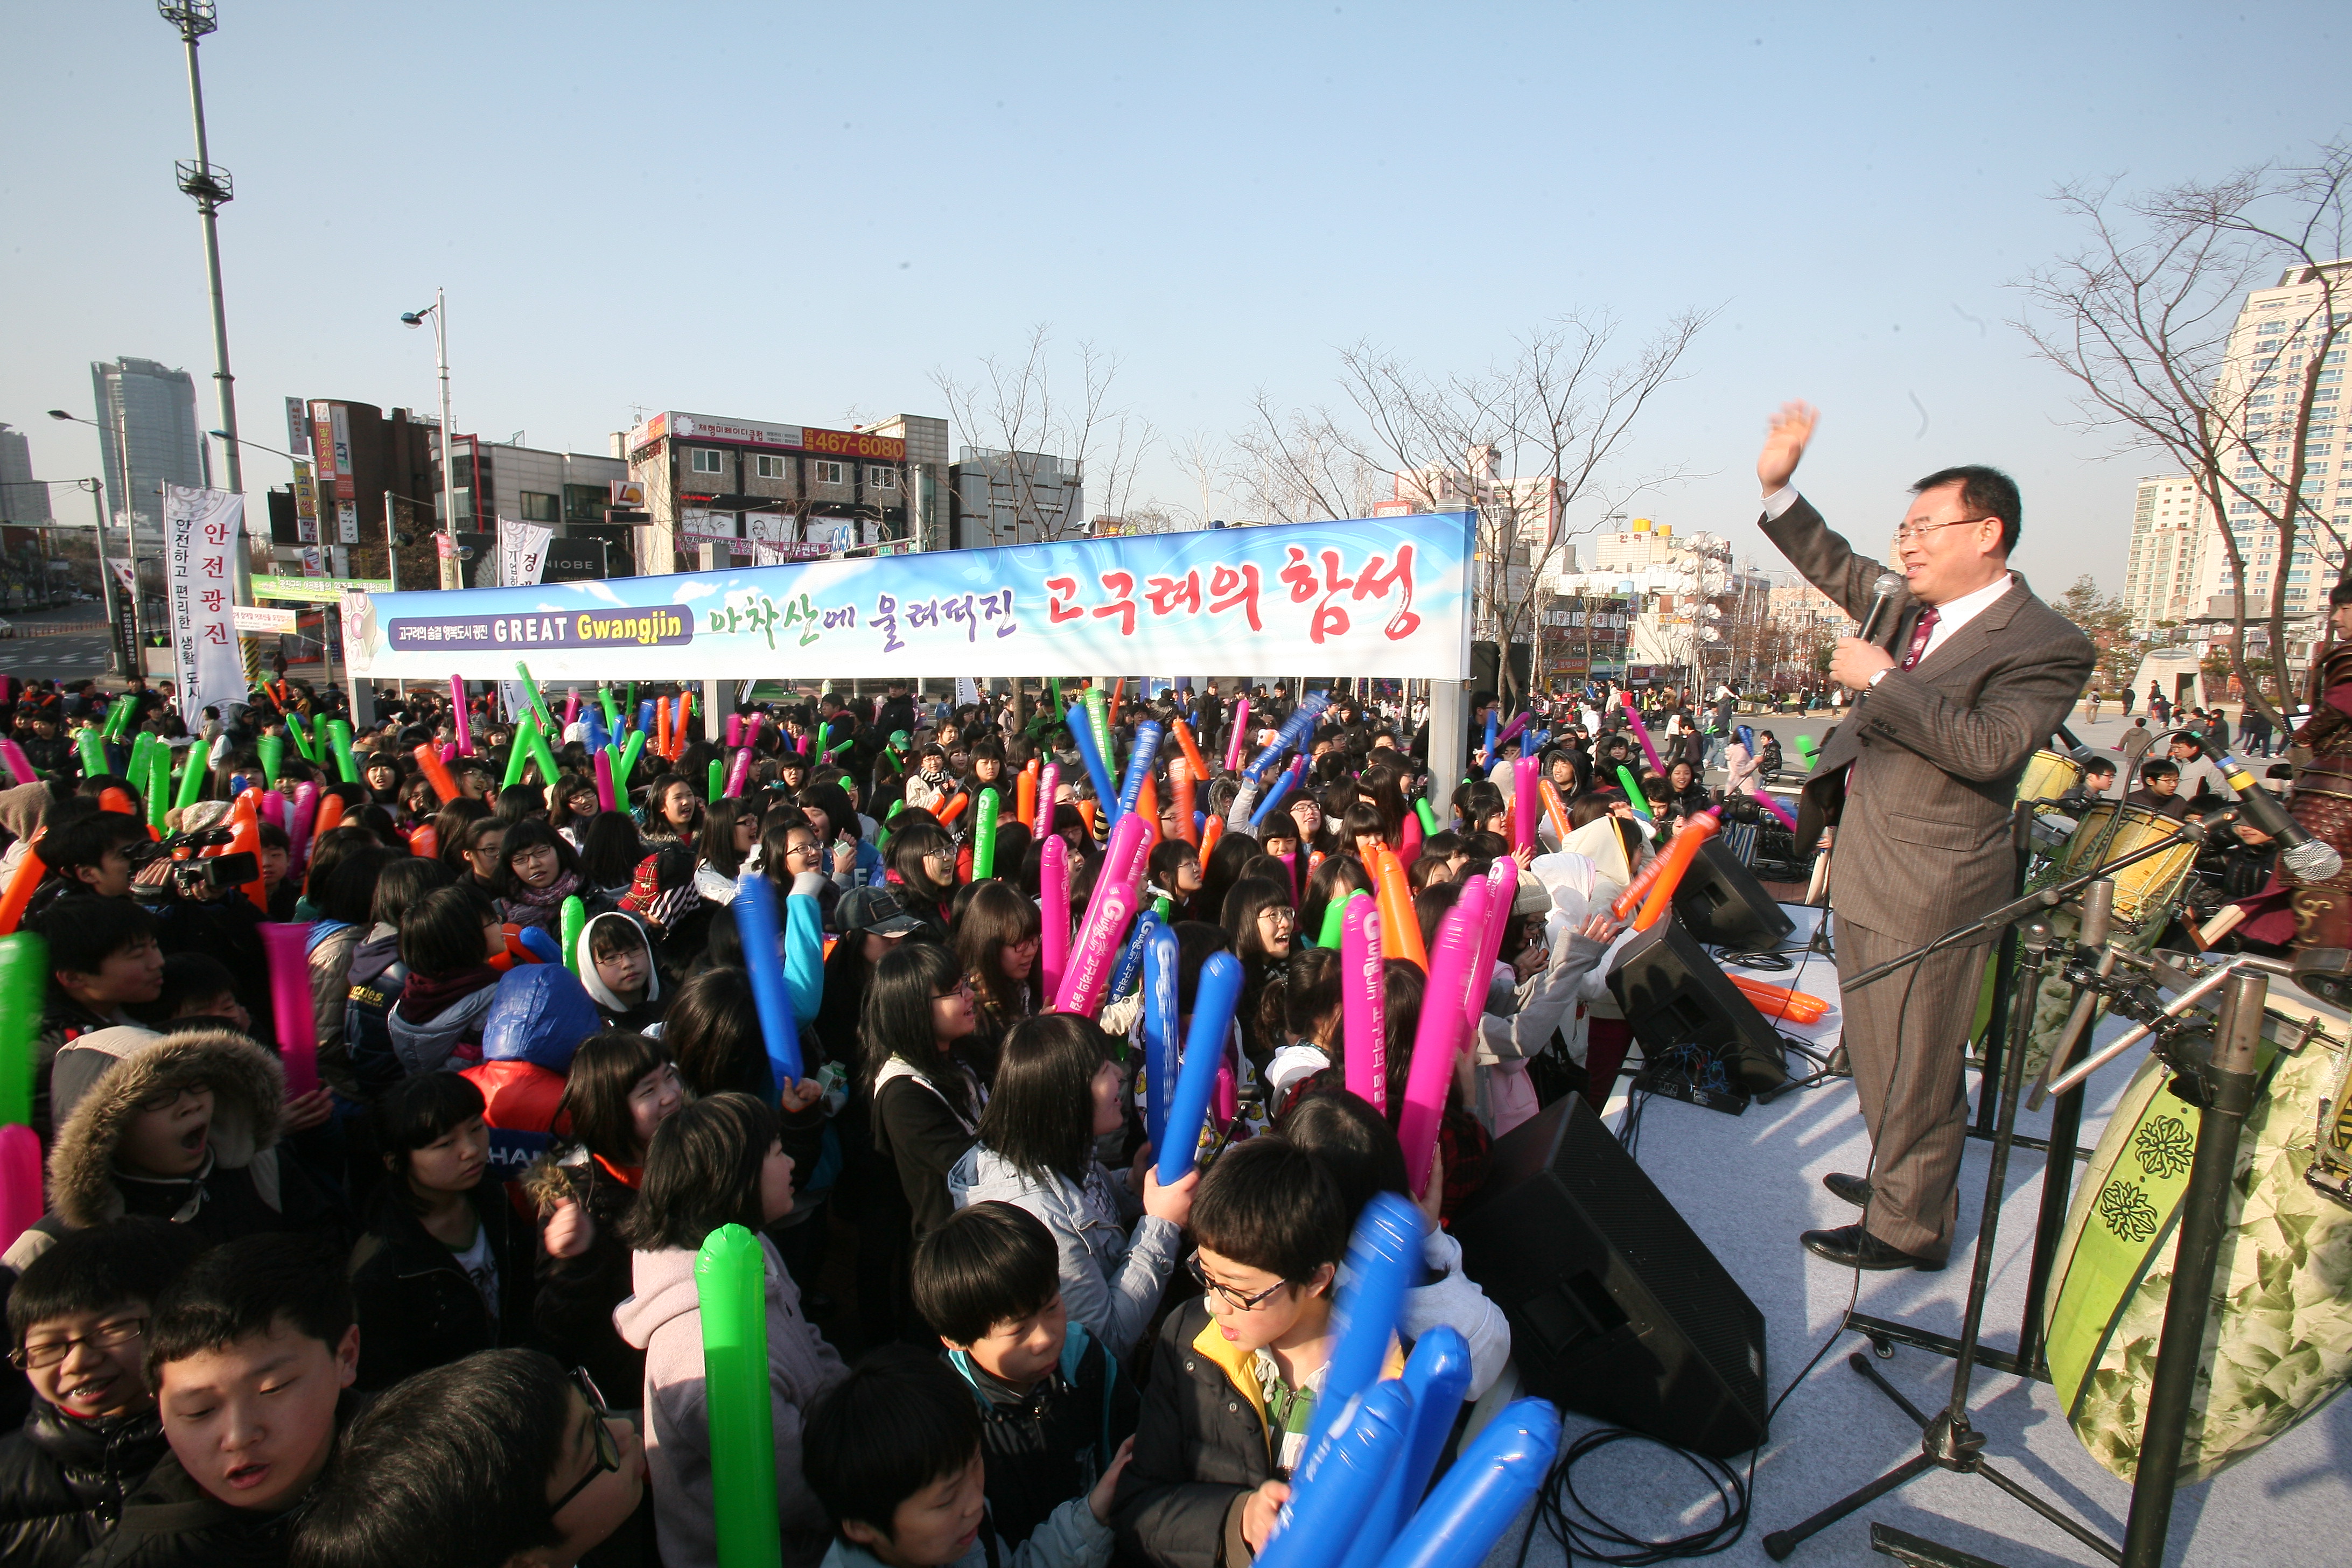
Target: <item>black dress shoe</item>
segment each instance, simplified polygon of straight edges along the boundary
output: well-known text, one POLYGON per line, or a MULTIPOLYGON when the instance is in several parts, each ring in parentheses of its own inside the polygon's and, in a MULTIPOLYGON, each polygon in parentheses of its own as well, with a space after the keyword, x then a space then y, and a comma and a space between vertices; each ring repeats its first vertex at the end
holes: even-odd
POLYGON ((1842 1173, 1831 1173, 1822 1177, 1822 1184, 1833 1196, 1856 1207, 1866 1207, 1872 1195, 1872 1186, 1867 1178, 1842 1173))
POLYGON ((1923 1271, 1940 1271, 1945 1263, 1906 1253, 1873 1236, 1857 1224, 1834 1229, 1802 1232, 1801 1241, 1807 1251, 1840 1266, 1866 1270, 1888 1270, 1908 1268, 1923 1271))

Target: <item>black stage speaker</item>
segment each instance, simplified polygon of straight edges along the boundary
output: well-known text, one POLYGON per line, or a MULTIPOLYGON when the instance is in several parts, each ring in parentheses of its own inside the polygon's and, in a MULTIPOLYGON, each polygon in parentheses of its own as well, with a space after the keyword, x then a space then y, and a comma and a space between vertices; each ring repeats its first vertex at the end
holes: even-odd
POLYGON ((1780 1036, 1675 914, 1670 914, 1631 941, 1607 981, 1632 1030, 1654 1063, 1679 1047, 1695 1047, 1721 1064, 1731 1087, 1752 1096, 1787 1081, 1785 1047, 1780 1036))
POLYGON ((1703 943, 1742 952, 1770 952, 1793 931, 1793 922, 1731 847, 1717 837, 1705 841, 1677 887, 1672 904, 1675 913, 1691 934, 1703 943))
POLYGON ((1726 1458, 1752 1449, 1767 1436, 1766 1343, 1764 1317, 1580 1094, 1570 1094, 1494 1144, 1486 1182, 1450 1227, 1462 1247, 1465 1270, 1504 1311, 1512 1330, 1513 1356, 1529 1390, 1570 1408, 1706 1455, 1726 1458))

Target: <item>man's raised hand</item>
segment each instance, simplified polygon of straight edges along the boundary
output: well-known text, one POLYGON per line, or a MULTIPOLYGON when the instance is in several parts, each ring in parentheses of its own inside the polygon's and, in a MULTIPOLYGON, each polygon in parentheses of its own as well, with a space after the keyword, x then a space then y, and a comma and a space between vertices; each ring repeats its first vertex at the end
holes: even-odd
POLYGON ((1818 418, 1818 409, 1800 400, 1784 404, 1771 419, 1768 434, 1758 459, 1757 471, 1762 493, 1769 497, 1790 482, 1813 434, 1818 418))

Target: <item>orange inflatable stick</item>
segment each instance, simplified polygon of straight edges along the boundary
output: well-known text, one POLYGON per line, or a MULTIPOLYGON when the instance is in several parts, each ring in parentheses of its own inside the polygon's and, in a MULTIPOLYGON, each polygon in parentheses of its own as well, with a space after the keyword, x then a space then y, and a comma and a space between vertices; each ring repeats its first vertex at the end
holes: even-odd
POLYGON ((1372 870, 1378 910, 1381 920, 1383 947, 1389 955, 1409 960, 1427 973, 1429 963, 1418 921, 1414 912, 1411 889, 1401 858, 1384 845, 1378 845, 1370 852, 1378 862, 1372 870))
POLYGON ((1719 829, 1719 818, 1712 813, 1704 813, 1691 820, 1686 829, 1677 834, 1662 858, 1663 868, 1650 889, 1634 922, 1637 930, 1647 930, 1666 914, 1679 883, 1702 845, 1719 829))
POLYGON ((432 786, 442 804, 446 805, 458 796, 461 792, 449 770, 439 755, 437 748, 428 743, 417 746, 414 753, 421 770, 432 786))

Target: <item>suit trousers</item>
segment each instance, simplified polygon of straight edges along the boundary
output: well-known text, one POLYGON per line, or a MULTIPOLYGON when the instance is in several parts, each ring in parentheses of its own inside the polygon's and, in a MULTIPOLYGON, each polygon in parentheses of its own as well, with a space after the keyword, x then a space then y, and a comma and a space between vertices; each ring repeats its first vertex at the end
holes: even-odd
MULTIPOLYGON (((1945 951, 1842 995, 1843 1036, 1873 1149, 1872 1198, 1864 1219, 1868 1233, 1906 1252, 1941 1262, 1948 1257, 1957 1223, 1957 1182, 1966 1137, 1965 1047, 1976 1015, 1989 943, 1945 951)), ((1917 945, 1841 920, 1834 935, 1840 981, 1907 952, 1917 945)))

